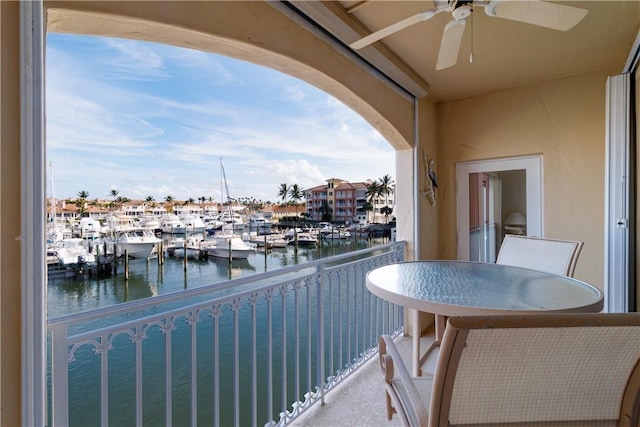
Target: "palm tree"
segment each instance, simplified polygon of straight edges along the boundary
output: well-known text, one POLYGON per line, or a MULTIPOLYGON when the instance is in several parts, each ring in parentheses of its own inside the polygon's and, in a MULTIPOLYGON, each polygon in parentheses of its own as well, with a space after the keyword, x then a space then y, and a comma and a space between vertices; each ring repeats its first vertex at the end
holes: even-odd
POLYGON ((166 196, 164 200, 168 204, 168 208, 167 210, 168 212, 172 212, 173 210, 173 204, 174 200, 173 196, 169 195, 167 196, 166 196))
POLYGON ((385 206, 381 209, 381 213, 385 216, 387 224, 388 222, 388 215, 390 215, 393 210, 388 205, 388 196, 392 189, 393 185, 393 180, 388 174, 378 179, 378 190, 380 195, 384 197, 385 202, 385 206))
POLYGON ((115 208, 116 204, 116 199, 119 193, 119 192, 116 188, 112 188, 114 189, 111 189, 109 195, 113 197, 113 201, 110 204, 110 208, 115 208))
POLYGON ((78 197, 76 201, 76 206, 78 206, 80 215, 81 217, 84 216, 85 210, 85 202, 86 200, 89 196, 89 192, 84 190, 81 191, 77 193, 78 197))
POLYGON ((131 201, 131 199, 127 197, 123 196, 120 196, 116 198, 116 203, 121 204, 127 203, 131 201))
POLYGON ((384 177, 378 179, 378 182, 380 194, 385 196, 385 205, 388 205, 388 198, 389 194, 391 191, 394 183, 392 178, 387 174, 387 175, 382 176, 384 177))
POLYGON ((289 195, 289 186, 285 183, 281 183, 278 192, 277 196, 282 198, 281 199, 283 204, 284 204, 289 195))
POLYGON ((326 200, 323 200, 319 210, 320 210, 321 216, 321 220, 324 221, 331 221, 332 217, 332 210, 330 209, 328 204, 326 200))
MULTIPOLYGON (((379 185, 377 181, 374 181, 366 186, 366 191, 365 195, 366 201, 370 204, 371 208, 367 210, 374 211, 375 209, 375 203, 378 198, 380 194, 380 189, 379 185)), ((375 214, 374 217, 375 220, 375 214)))
POLYGON ((146 213, 148 205, 149 206, 154 207, 155 205, 154 200, 155 202, 155 198, 152 196, 147 196, 145 199, 144 209, 144 213, 146 213))
POLYGON ((387 217, 393 213, 393 209, 392 208, 388 206, 383 206, 380 211, 384 216, 385 214, 386 223, 388 224, 389 222, 387 217))
POLYGON ((362 207, 362 211, 363 209, 368 217, 368 212, 370 212, 374 210, 373 206, 369 201, 365 201, 362 207))
POLYGON ((304 198, 304 193, 300 186, 297 184, 293 184, 289 189, 289 196, 294 203, 295 203, 296 223, 297 223, 297 219, 298 217, 297 213, 299 201, 304 198))

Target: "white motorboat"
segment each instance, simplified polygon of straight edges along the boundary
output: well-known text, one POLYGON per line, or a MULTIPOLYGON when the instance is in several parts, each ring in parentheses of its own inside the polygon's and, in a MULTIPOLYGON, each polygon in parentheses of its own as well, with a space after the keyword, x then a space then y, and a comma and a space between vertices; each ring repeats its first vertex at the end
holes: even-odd
POLYGON ((203 220, 203 221, 205 225, 205 230, 210 234, 214 234, 212 233, 216 230, 221 230, 225 223, 219 220, 219 216, 212 217, 210 216, 205 216, 203 220))
POLYGON ((320 222, 317 229, 318 233, 323 235, 332 232, 334 227, 328 222, 320 222))
POLYGON ((161 228, 163 233, 172 234, 184 234, 186 229, 185 224, 181 220, 178 215, 172 214, 167 214, 162 217, 161 222, 161 228))
POLYGON ((139 220, 141 227, 153 231, 162 229, 161 222, 159 217, 154 215, 145 214, 140 217, 139 220))
POLYGON ((350 232, 346 230, 342 230, 334 229, 334 230, 328 233, 326 233, 322 234, 323 238, 327 240, 338 240, 347 239, 351 238, 351 234, 350 232))
POLYGON ((199 217, 195 215, 185 215, 180 218, 187 232, 192 233, 203 233, 205 229, 205 222, 199 217))
POLYGON ((318 239, 308 232, 297 232, 288 242, 289 245, 295 245, 297 240, 298 246, 313 246, 317 245, 318 239))
POLYGON ((228 229, 223 229, 223 232, 217 235, 213 236, 212 240, 214 245, 208 248, 207 251, 208 255, 221 258, 229 258, 246 259, 251 254, 255 252, 255 249, 246 243, 241 236, 233 233, 228 229))
POLYGON ((289 240, 285 239, 283 234, 279 234, 259 235, 255 232, 251 232, 249 242, 259 247, 276 248, 284 248, 288 246, 289 240))
POLYGON ((79 238, 72 238, 68 239, 62 239, 55 243, 55 252, 60 265, 69 268, 81 268, 95 264, 95 256, 91 253, 87 247, 83 246, 83 239, 79 238))
POLYGON ((93 218, 83 217, 80 221, 78 225, 79 233, 79 237, 86 239, 97 239, 101 237, 101 233, 102 227, 99 221, 93 218))
POLYGON ((249 223, 251 229, 254 229, 259 231, 266 230, 270 229, 272 225, 271 221, 267 220, 262 213, 258 212, 250 216, 249 223))
POLYGON ((198 237, 193 236, 185 239, 184 237, 177 237, 165 243, 164 248, 169 255, 173 256, 177 254, 194 254, 200 257, 200 255, 207 252, 209 248, 214 247, 216 243, 212 240, 204 240, 198 237))
POLYGON ((157 244, 161 242, 161 239, 157 238, 150 230, 140 228, 140 229, 122 231, 116 234, 116 236, 113 242, 116 246, 116 255, 124 255, 126 250, 128 257, 137 258, 149 258, 152 254, 157 244))
POLYGON ((64 239, 68 239, 72 237, 72 230, 63 223, 57 222, 49 222, 47 225, 47 244, 52 245, 64 239))
POLYGON ((219 216, 218 220, 220 221, 225 225, 231 225, 234 229, 238 230, 244 228, 244 221, 241 215, 235 211, 225 211, 219 216))
POLYGON ((276 238, 269 236, 268 240, 271 245, 272 248, 286 248, 288 245, 289 243, 290 242, 282 237, 274 237, 276 238))
POLYGON ((112 234, 132 229, 136 228, 136 225, 134 223, 136 219, 130 216, 124 215, 109 215, 106 219, 104 227, 102 229, 102 234, 112 234))

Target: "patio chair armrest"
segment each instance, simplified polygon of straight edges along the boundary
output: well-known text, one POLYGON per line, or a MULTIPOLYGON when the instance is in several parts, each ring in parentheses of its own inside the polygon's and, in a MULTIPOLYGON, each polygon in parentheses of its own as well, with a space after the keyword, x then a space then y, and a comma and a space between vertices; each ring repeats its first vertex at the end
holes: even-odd
POLYGON ((429 377, 412 377, 409 373, 392 338, 388 335, 381 335, 379 342, 379 360, 385 383, 387 410, 387 416, 390 421, 393 413, 397 413, 403 425, 412 426, 426 426, 428 421, 428 413, 427 408, 430 402, 433 378, 429 377))

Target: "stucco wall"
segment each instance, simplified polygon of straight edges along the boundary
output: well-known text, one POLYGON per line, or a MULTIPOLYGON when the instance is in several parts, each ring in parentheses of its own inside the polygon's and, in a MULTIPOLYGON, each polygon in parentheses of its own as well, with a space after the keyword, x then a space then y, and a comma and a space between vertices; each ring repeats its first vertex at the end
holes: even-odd
POLYGON ((585 244, 574 276, 602 288, 604 280, 604 173, 605 133, 605 86, 607 77, 619 67, 566 78, 438 105, 438 141, 441 179, 440 244, 444 258, 456 259, 456 235, 455 166, 457 162, 536 154, 543 155, 543 212, 544 236, 549 237, 582 240, 585 244))
POLYGON ((439 155, 439 143, 437 139, 437 108, 435 104, 426 98, 419 101, 419 148, 416 153, 417 159, 417 173, 419 177, 419 187, 414 195, 418 208, 417 220, 419 224, 420 236, 418 240, 420 259, 437 259, 442 257, 439 244, 441 227, 438 221, 439 217, 438 213, 442 205, 440 189, 436 189, 436 198, 435 205, 431 204, 430 199, 423 193, 429 186, 425 171, 424 153, 428 159, 434 159, 434 169, 439 179, 441 168, 441 159, 439 155))

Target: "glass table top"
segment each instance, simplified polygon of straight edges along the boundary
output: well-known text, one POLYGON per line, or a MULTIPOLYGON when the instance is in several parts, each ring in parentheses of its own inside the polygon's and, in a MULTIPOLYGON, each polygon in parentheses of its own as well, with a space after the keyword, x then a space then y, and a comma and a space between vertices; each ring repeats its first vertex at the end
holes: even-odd
POLYGON ((388 265, 374 269, 367 276, 367 286, 372 293, 386 300, 409 307, 440 314, 473 314, 477 312, 508 311, 520 312, 525 311, 601 311, 603 304, 603 295, 597 288, 584 282, 571 278, 523 268, 494 264, 459 261, 415 261, 388 265))

